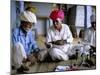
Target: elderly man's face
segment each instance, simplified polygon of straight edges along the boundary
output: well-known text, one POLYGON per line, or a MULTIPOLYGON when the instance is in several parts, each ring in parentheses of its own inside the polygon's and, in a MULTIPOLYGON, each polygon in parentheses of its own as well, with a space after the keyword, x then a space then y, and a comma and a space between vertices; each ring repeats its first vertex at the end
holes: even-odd
POLYGON ((22 27, 25 31, 29 31, 32 27, 32 23, 23 21, 22 23, 21 21, 22 27))
POLYGON ((61 22, 57 20, 55 21, 53 21, 53 23, 54 27, 58 30, 60 30, 62 26, 61 27, 61 22))

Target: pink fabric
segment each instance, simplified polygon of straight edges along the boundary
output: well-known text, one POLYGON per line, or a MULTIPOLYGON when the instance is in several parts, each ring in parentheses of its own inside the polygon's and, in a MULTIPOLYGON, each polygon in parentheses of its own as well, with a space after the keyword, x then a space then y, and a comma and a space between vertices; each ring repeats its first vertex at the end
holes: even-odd
POLYGON ((51 12, 50 17, 51 19, 55 21, 56 20, 58 19, 56 18, 60 18, 62 21, 64 18, 64 14, 63 10, 55 10, 51 12))

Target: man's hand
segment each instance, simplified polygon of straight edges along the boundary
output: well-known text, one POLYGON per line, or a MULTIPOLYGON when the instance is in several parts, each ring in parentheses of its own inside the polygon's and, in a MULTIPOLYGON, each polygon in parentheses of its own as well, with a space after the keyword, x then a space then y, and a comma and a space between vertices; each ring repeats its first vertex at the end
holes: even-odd
POLYGON ((46 47, 49 48, 51 47, 51 44, 49 43, 45 43, 46 47))
POLYGON ((32 50, 31 53, 31 54, 35 53, 35 54, 39 52, 41 50, 38 48, 36 48, 32 50))

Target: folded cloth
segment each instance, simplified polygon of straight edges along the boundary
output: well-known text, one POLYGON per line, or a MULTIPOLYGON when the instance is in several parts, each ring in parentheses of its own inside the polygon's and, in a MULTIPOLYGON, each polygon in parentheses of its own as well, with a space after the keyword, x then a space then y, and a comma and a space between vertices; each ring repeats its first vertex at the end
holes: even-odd
POLYGON ((68 66, 57 66, 55 70, 56 71, 61 71, 59 72, 64 71, 65 71, 71 68, 68 66))
POLYGON ((69 71, 73 71, 78 70, 78 67, 75 65, 70 65, 72 66, 66 65, 68 66, 57 66, 55 70, 57 72, 69 71))

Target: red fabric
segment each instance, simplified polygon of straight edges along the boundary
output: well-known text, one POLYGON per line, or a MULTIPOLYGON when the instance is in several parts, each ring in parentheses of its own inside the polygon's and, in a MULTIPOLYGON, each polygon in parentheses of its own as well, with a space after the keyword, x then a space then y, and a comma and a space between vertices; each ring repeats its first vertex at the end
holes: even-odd
POLYGON ((60 18, 62 21, 64 18, 64 12, 61 10, 55 10, 51 12, 50 17, 52 20, 57 20, 57 18, 60 18))

